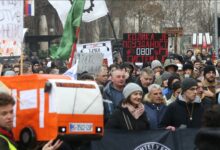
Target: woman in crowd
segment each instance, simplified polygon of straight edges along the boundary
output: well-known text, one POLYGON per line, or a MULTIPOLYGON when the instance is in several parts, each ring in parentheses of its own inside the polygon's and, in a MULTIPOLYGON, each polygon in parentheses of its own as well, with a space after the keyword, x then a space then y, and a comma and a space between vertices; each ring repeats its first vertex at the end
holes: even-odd
POLYGON ((149 124, 146 115, 144 111, 144 105, 140 102, 142 102, 143 93, 142 88, 138 85, 134 83, 130 83, 126 85, 123 91, 123 94, 125 99, 121 102, 117 108, 110 117, 106 125, 106 128, 116 129, 133 130, 142 130, 149 129, 149 124))

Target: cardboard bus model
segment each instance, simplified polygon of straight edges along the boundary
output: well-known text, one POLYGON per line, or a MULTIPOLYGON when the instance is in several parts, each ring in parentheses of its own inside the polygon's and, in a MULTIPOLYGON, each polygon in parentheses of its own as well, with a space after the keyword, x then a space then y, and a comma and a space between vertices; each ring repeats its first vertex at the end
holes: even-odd
POLYGON ((103 136, 103 103, 101 94, 98 85, 92 81, 72 81, 69 77, 61 75, 35 75, 28 75, 9 77, 0 77, 1 84, 1 88, 6 88, 12 94, 16 101, 15 109, 14 128, 13 130, 16 140, 27 146, 36 142, 37 141, 47 141, 55 138, 60 135, 68 137, 73 140, 76 138, 98 138, 103 136))

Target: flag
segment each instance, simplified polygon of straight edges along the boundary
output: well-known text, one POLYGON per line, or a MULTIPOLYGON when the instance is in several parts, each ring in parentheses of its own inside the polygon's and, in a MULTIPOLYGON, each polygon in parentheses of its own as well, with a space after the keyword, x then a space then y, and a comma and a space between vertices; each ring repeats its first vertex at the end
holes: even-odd
MULTIPOLYGON (((86 0, 83 13, 82 20, 85 22, 89 22, 97 19, 106 15, 107 15, 108 11, 105 1, 106 0, 86 0)), ((49 0, 49 2, 56 10, 63 25, 64 25, 65 21, 67 17, 68 11, 71 7, 71 4, 69 0, 62 0, 64 1, 56 0, 49 0)))
POLYGON ((71 77, 72 80, 77 80, 77 71, 78 63, 78 59, 75 64, 63 74, 66 75, 70 77, 71 77))
POLYGON ((66 17, 67 19, 68 12, 71 8, 71 4, 69 0, 49 0, 49 2, 55 9, 56 10, 61 21, 63 26, 65 25, 66 17))
POLYGON ((33 0, 25 0, 24 11, 25 16, 34 16, 35 12, 35 1, 33 0))
POLYGON ((107 15, 108 11, 105 1, 106 0, 87 0, 84 7, 84 11, 83 13, 82 20, 85 22, 90 22, 95 20, 106 15, 107 15))
POLYGON ((71 56, 70 55, 72 48, 73 45, 76 45, 77 39, 78 39, 79 29, 81 21, 85 0, 74 0, 71 8, 69 12, 65 23, 64 30, 59 47, 56 52, 56 53, 51 54, 51 57, 54 59, 67 59, 71 56))

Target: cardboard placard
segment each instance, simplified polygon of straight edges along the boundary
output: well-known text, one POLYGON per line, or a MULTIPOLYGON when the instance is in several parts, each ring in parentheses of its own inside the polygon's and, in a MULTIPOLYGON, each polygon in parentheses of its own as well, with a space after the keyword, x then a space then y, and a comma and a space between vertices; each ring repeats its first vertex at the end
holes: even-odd
POLYGON ((100 53, 80 53, 77 55, 77 59, 79 60, 78 64, 77 73, 81 73, 85 71, 89 72, 87 73, 91 73, 95 74, 100 71, 100 69, 102 65, 103 59, 103 55, 100 53))
POLYGON ((77 52, 80 53, 99 53, 103 54, 103 58, 106 59, 107 59, 107 64, 109 67, 112 63, 113 65, 112 53, 112 49, 111 42, 109 41, 104 41, 102 42, 91 43, 81 44, 77 44, 77 52))
POLYGON ((20 56, 22 47, 23 31, 23 1, 21 0, 2 0, 4 1, 0 1, 0 45, 0 57, 5 56, 20 56))

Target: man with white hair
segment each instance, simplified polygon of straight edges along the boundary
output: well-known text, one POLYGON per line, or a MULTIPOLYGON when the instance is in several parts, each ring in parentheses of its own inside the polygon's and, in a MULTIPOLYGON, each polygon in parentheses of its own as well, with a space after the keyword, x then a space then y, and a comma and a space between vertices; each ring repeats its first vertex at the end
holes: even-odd
POLYGON ((166 102, 164 98, 163 97, 162 93, 162 89, 160 85, 155 84, 151 84, 148 88, 148 93, 149 94, 145 95, 143 102, 144 100, 145 110, 148 118, 149 124, 150 122, 150 127, 151 129, 155 129, 159 127, 158 126, 165 112, 166 108, 166 102))

